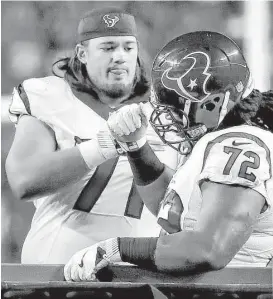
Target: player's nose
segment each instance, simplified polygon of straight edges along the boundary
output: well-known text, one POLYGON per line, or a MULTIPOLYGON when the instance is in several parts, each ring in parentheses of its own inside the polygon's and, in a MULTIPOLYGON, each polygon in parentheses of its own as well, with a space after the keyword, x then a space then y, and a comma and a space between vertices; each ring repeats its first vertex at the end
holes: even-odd
POLYGON ((112 57, 114 62, 118 63, 118 62, 120 63, 125 62, 126 58, 126 54, 125 50, 121 47, 117 47, 113 53, 113 56, 112 57))

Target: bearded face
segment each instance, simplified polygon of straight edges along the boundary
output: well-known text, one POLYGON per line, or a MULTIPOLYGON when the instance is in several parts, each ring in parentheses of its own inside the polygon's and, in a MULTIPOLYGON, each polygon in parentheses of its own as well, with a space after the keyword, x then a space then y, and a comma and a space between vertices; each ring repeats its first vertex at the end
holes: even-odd
POLYGON ((109 97, 115 99, 123 97, 130 94, 134 84, 136 72, 138 49, 136 38, 132 36, 109 36, 105 37, 101 37, 90 40, 85 54, 86 56, 85 63, 89 78, 98 91, 103 93, 109 97))

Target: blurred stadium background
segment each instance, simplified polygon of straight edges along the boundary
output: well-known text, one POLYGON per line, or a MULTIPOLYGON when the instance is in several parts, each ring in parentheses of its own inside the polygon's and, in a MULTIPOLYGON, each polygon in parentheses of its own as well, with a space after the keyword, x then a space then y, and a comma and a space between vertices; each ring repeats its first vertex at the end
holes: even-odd
POLYGON ((17 85, 27 78, 50 75, 52 62, 57 58, 70 53, 75 44, 75 34, 79 17, 86 11, 96 7, 111 5, 122 7, 136 16, 139 34, 139 40, 143 47, 142 51, 149 69, 153 58, 159 49, 168 41, 177 36, 190 31, 199 30, 209 30, 221 32, 235 39, 242 48, 251 68, 255 82, 255 87, 263 91, 273 87, 273 61, 271 57, 273 52, 273 1, 252 1, 120 1, 111 2, 101 1, 84 2, 78 1, 21 1, 1 1, 2 32, 1 49, 2 53, 1 66, 1 186, 1 257, 3 263, 20 263, 20 255, 23 242, 30 225, 34 209, 33 204, 28 202, 20 202, 14 198, 8 185, 4 166, 5 160, 13 139, 14 128, 8 119, 8 107, 13 87, 17 85))

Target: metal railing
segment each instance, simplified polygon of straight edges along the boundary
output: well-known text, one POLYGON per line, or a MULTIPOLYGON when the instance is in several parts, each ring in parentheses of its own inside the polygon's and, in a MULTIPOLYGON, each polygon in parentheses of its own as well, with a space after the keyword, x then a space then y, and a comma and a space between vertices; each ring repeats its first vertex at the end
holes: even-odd
POLYGON ((113 266, 100 273, 100 282, 68 282, 64 281, 63 272, 63 265, 32 265, 2 264, 2 273, 1 277, 2 285, 2 298, 93 298, 132 299, 139 298, 143 299, 152 298, 169 298, 173 299, 180 298, 186 299, 191 298, 212 298, 267 299, 272 298, 272 268, 226 268, 222 270, 192 275, 167 275, 163 273, 149 271, 132 266, 113 266))

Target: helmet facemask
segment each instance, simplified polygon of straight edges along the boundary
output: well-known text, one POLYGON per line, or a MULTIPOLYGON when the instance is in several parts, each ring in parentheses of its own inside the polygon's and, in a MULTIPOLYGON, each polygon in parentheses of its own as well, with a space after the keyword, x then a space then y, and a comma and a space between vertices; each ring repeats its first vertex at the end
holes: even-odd
MULTIPOLYGON (((181 155, 186 155, 190 153, 194 145, 207 131, 206 126, 202 123, 198 123, 191 125, 190 115, 189 114, 191 106, 195 105, 188 100, 184 100, 185 104, 183 109, 179 109, 171 106, 159 104, 157 101, 150 100, 151 104, 153 107, 153 111, 151 115, 150 120, 151 125, 162 141, 169 146, 178 151, 181 155)), ((180 102, 183 102, 182 98, 180 102)))
POLYGON ((230 92, 215 94, 202 102, 194 102, 185 98, 179 97, 179 101, 180 105, 174 105, 160 104, 155 94, 152 90, 150 102, 153 108, 153 113, 151 114, 150 121, 151 125, 163 142, 178 151, 180 154, 185 155, 189 154, 197 141, 208 132, 215 130, 228 112, 234 104, 234 102, 230 100, 230 92))

